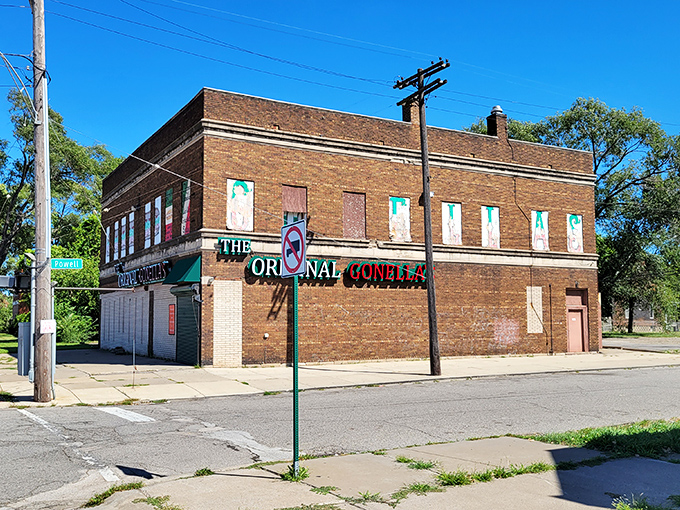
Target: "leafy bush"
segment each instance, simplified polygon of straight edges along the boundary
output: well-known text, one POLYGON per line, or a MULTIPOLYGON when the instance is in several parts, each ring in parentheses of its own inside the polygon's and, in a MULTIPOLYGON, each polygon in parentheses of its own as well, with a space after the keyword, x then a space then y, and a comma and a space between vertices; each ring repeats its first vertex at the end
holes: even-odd
POLYGON ((67 303, 58 303, 55 307, 55 318, 57 322, 57 338, 59 342, 68 343, 80 343, 88 341, 97 334, 96 327, 96 321, 90 316, 78 314, 76 310, 67 303))
POLYGON ((9 333, 12 325, 13 314, 12 305, 12 300, 7 296, 0 295, 0 333, 9 333))

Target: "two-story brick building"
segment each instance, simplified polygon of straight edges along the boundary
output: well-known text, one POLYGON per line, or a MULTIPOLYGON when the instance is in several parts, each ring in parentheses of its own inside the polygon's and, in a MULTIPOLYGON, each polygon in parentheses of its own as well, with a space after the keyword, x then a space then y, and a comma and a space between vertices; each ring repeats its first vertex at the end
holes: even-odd
MULTIPOLYGON (((101 346, 136 351, 188 363, 221 366, 289 362, 292 337, 292 280, 280 278, 281 224, 305 217, 309 236, 307 276, 300 280, 299 333, 301 362, 418 357, 428 356, 427 300, 424 279, 424 237, 418 116, 412 106, 404 108, 402 122, 297 105, 205 88, 104 180, 101 283, 113 291, 102 296, 101 346)), ((598 302, 594 218, 594 178, 591 153, 512 140, 507 138, 506 117, 497 106, 488 119, 488 136, 429 127, 434 253, 440 348, 443 356, 459 355, 588 351, 598 350, 598 302)))

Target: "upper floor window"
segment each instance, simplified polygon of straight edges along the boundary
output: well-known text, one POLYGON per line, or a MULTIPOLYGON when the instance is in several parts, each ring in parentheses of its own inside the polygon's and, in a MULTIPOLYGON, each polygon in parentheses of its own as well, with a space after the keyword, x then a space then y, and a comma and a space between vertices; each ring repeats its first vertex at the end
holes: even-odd
POLYGON ((254 227, 254 183, 251 181, 247 181, 232 179, 227 179, 227 228, 231 230, 244 231, 253 231, 254 227))
POLYGON ((482 231, 482 247, 500 248, 500 216, 498 207, 488 206, 482 206, 481 209, 482 231))
POLYGON ((343 237, 354 239, 366 239, 366 195, 362 193, 343 192, 343 237))
POLYGON ((442 202, 442 243, 448 245, 462 245, 462 208, 460 203, 452 203, 442 202))
POLYGON ((410 226, 410 198, 400 197, 389 197, 389 235, 391 241, 411 241, 410 226))
POLYGON ((549 211, 535 211, 531 210, 532 230, 532 250, 549 250, 549 228, 548 221, 549 211))
POLYGON ((300 187, 284 185, 282 187, 282 195, 283 223, 285 225, 298 221, 307 217, 307 189, 304 187, 300 187))

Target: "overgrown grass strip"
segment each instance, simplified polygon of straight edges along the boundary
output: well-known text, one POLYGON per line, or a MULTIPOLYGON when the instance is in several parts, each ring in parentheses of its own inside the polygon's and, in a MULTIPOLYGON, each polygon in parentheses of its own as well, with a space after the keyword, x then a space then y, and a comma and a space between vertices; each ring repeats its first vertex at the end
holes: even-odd
POLYGON ((614 457, 629 457, 638 455, 653 458, 661 458, 672 453, 680 453, 680 419, 670 420, 646 420, 630 424, 595 428, 588 428, 572 431, 557 433, 530 435, 521 437, 549 443, 593 449, 606 453, 614 457))
POLYGON ((82 506, 86 508, 94 507, 100 505, 108 498, 114 494, 120 492, 139 489, 143 486, 143 482, 134 482, 125 484, 115 485, 111 487, 106 491, 95 495, 82 506))

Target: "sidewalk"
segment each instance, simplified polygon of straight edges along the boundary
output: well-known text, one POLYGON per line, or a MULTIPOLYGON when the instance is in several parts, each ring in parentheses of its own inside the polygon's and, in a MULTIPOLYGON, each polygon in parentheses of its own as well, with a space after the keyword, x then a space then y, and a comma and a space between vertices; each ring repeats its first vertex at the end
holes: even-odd
POLYGON ((310 510, 353 509, 389 509, 395 502, 400 510, 452 509, 471 510, 498 508, 509 510, 570 510, 582 508, 613 508, 612 503, 618 496, 645 495, 652 504, 662 504, 671 495, 679 494, 680 465, 643 458, 618 459, 587 467, 555 470, 548 467, 565 462, 579 463, 600 456, 598 452, 507 437, 407 448, 390 451, 314 459, 302 462, 302 466, 309 470, 309 478, 299 483, 282 481, 278 474, 288 469, 288 463, 282 463, 255 469, 236 469, 205 477, 190 477, 154 481, 141 489, 115 494, 98 508, 109 510, 151 508, 139 503, 146 498, 167 498, 167 505, 184 510, 268 510, 297 508, 310 510), (544 471, 461 486, 442 487, 437 481, 438 473, 480 473, 496 467, 506 468, 534 465, 543 462, 544 471), (435 462, 431 469, 415 470, 397 458, 435 462), (419 494, 415 489, 426 490, 427 485, 436 491, 419 494))
MULTIPOLYGON (((0 355, 0 391, 10 393, 20 405, 62 405, 114 403, 134 399, 141 401, 165 400, 288 391, 292 390, 292 367, 278 366, 243 368, 196 368, 162 360, 136 356, 136 366, 132 367, 132 356, 128 354, 119 355, 96 349, 58 351, 55 384, 55 400, 48 404, 33 403, 33 385, 16 373, 16 360, 8 355, 0 355)), ((680 365, 680 353, 635 352, 616 349, 605 349, 600 353, 445 358, 441 360, 442 374, 437 379, 473 378, 515 375, 680 365)), ((428 360, 375 361, 373 362, 300 365, 299 389, 330 388, 377 384, 385 384, 431 380, 428 360)), ((10 402, 0 402, 0 408, 10 406, 10 402)))
MULTIPOLYGON (((304 460, 301 465, 309 470, 310 477, 300 483, 284 482, 278 474, 287 470, 290 461, 251 469, 233 469, 204 477, 162 478, 148 481, 143 488, 114 494, 97 509, 152 509, 141 500, 168 496, 167 507, 185 510, 270 510, 298 508, 312 510, 389 509, 388 503, 396 503, 399 510, 501 508, 505 510, 611 508, 615 497, 645 494, 650 503, 661 504, 671 495, 680 495, 680 464, 639 457, 612 460, 591 466, 584 464, 576 469, 549 470, 455 487, 439 487, 436 477, 441 471, 479 473, 494 467, 527 466, 540 461, 551 467, 565 461, 582 462, 601 454, 592 451, 506 437, 490 439, 422 446, 389 451, 304 460), (437 462, 431 469, 416 470, 396 461, 398 456, 437 462), (427 485, 442 490, 421 495, 412 490, 427 485)), ((16 396, 16 403, 0 402, 0 406, 97 404, 135 399, 145 401, 287 391, 292 387, 292 368, 281 366, 223 369, 190 367, 138 356, 136 370, 131 364, 131 356, 96 350, 58 351, 55 401, 49 404, 32 403, 32 385, 24 378, 16 375, 16 363, 13 357, 0 354, 0 390, 16 396)), ((604 349, 600 354, 469 357, 442 359, 442 379, 472 378, 580 371, 680 366, 680 354, 604 349)), ((300 388, 305 389, 396 383, 430 380, 428 359, 300 366, 300 388)), ((66 487, 52 493, 43 494, 7 508, 44 508, 43 502, 53 508, 72 508, 85 502, 72 500, 74 494, 66 487)), ((128 476, 121 483, 140 480, 128 476)), ((158 499, 146 501, 160 504, 158 499)))

